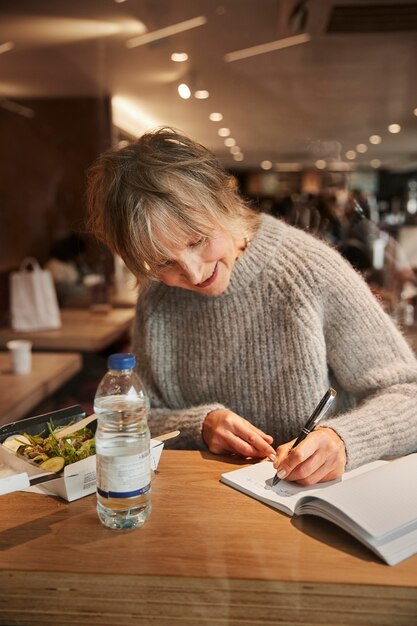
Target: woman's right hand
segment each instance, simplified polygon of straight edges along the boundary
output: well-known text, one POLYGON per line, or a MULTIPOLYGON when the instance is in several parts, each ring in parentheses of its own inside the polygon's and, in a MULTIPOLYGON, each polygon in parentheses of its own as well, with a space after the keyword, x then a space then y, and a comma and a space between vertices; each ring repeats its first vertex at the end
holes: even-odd
POLYGON ((209 412, 203 423, 202 435, 204 440, 210 451, 215 454, 233 453, 246 457, 259 457, 261 458, 268 457, 274 460, 276 453, 274 449, 271 445, 273 438, 254 426, 248 421, 235 413, 227 409, 219 409, 209 412))

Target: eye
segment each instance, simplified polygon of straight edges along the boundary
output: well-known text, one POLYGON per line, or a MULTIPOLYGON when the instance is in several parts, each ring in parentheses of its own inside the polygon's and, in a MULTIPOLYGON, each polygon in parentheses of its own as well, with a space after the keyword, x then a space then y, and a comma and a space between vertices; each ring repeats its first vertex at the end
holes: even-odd
POLYGON ((202 236, 203 237, 201 237, 195 241, 191 242, 189 245, 190 248, 194 248, 205 243, 207 238, 202 236))
POLYGON ((174 265, 175 261, 167 259, 167 260, 164 261, 158 264, 157 265, 156 267, 157 271, 162 271, 174 265))

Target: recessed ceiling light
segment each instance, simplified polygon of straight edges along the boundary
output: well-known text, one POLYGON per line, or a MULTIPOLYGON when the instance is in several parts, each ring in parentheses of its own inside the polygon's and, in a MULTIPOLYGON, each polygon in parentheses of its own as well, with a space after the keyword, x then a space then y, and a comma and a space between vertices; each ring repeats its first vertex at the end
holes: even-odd
POLYGON ((241 151, 239 146, 235 145, 233 145, 230 149, 231 154, 239 154, 241 151))
POLYGON ((393 123, 395 124, 390 124, 388 127, 388 131, 391 133, 396 134, 400 132, 401 130, 401 126, 398 124, 393 123))
POLYGON ((230 137, 227 137, 224 142, 225 146, 230 147, 231 147, 235 146, 236 142, 236 140, 230 137))
POLYGON ((242 161, 244 160, 244 156, 243 153, 237 153, 239 154, 235 154, 233 157, 235 161, 242 161))
POLYGON ((378 159, 373 159, 370 161, 370 165, 374 168, 379 168, 381 165, 381 161, 378 159))
POLYGON ((227 62, 232 62, 251 57, 273 51, 304 43, 311 41, 311 36, 305 32, 301 34, 276 40, 270 42, 231 52, 224 55, 224 60, 227 62))
POLYGON ((417 116, 417 108, 415 108, 414 111, 414 115, 417 116))
POLYGON ((381 143, 382 139, 380 135, 378 135, 374 134, 376 135, 371 135, 369 138, 370 143, 377 145, 381 143))
POLYGON ((366 144, 361 143, 356 146, 356 151, 360 153, 366 153, 368 149, 368 146, 367 148, 366 144))
POLYGON ((272 162, 268 160, 263 160, 260 165, 262 169, 266 170, 270 170, 272 167, 272 162))
POLYGON ((188 99, 191 97, 191 93, 190 89, 187 84, 183 83, 181 83, 178 87, 178 93, 182 99, 188 99))
POLYGON ((173 62, 186 62, 184 61, 188 60, 188 54, 184 52, 175 52, 171 54, 171 57, 170 57, 173 62))
POLYGON ((223 128, 219 128, 218 133, 219 136, 224 137, 228 137, 231 133, 230 129, 222 127, 223 128))
POLYGON ((209 115, 209 119, 214 122, 217 122, 222 121, 223 117, 224 116, 220 113, 218 112, 214 112, 209 115))
POLYGON ((356 152, 353 150, 348 150, 345 154, 346 158, 350 160, 352 160, 356 158, 356 152))
POLYGON ((114 0, 115 3, 122 3, 126 1, 127 0, 114 0))
POLYGON ((325 169, 326 167, 326 161, 324 160, 320 159, 315 162, 315 166, 319 169, 325 169))
POLYGON ((199 89, 201 90, 196 90, 194 93, 195 98, 200 99, 206 99, 209 97, 209 93, 207 90, 203 90, 199 89))
POLYGON ((168 37, 206 24, 207 20, 206 16, 201 16, 194 18, 159 29, 130 39, 125 42, 126 48, 132 48, 147 44, 151 42, 160 40, 168 37))
POLYGON ((15 44, 11 41, 9 41, 2 44, 0 44, 0 54, 6 53, 7 52, 11 50, 15 47, 15 44))

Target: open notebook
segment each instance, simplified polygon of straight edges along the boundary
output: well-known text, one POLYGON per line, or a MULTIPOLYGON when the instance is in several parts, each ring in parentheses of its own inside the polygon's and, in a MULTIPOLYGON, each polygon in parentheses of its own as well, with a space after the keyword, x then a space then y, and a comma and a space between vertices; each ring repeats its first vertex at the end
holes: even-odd
POLYGON ((417 475, 417 453, 391 461, 376 461, 345 473, 341 479, 308 487, 304 487, 284 480, 273 487, 272 482, 275 472, 271 462, 261 462, 223 474, 220 481, 289 515, 311 514, 325 518, 341 527, 372 550, 391 566, 417 553, 417 492, 413 486, 417 475))

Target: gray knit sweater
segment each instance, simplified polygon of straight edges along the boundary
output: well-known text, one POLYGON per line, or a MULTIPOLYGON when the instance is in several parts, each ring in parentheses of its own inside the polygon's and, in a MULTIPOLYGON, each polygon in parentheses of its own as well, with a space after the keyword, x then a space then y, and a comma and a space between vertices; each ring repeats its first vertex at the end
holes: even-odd
POLYGON ((138 371, 151 397, 150 427, 154 435, 179 428, 181 435, 174 444, 178 448, 204 449, 202 424, 206 415, 215 408, 227 407, 274 437, 274 447, 295 437, 327 387, 331 385, 338 390, 336 408, 322 424, 331 426, 345 442, 349 469, 377 458, 407 454, 417 449, 417 362, 409 346, 371 293, 363 280, 339 254, 328 245, 267 215, 263 215, 260 227, 248 248, 236 261, 227 290, 216 298, 155 283, 139 298, 132 347, 138 358, 138 371))

